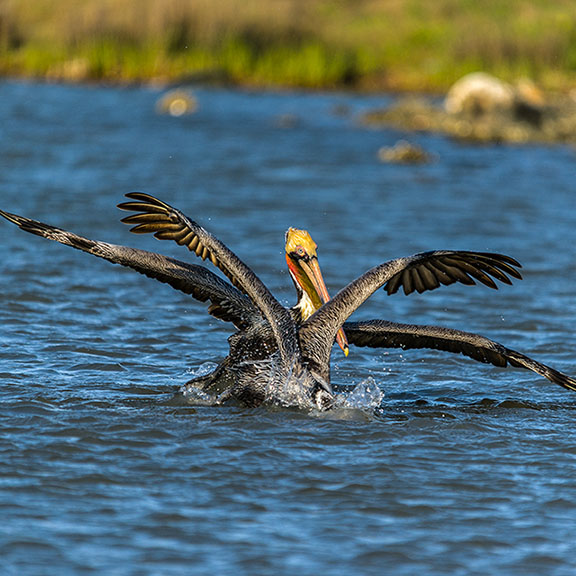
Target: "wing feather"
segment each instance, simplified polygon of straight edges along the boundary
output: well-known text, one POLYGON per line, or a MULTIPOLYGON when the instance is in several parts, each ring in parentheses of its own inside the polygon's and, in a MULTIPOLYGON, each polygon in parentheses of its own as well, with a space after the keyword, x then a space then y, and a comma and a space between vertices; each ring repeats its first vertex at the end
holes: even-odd
POLYGON ((158 199, 145 193, 132 192, 125 195, 133 201, 120 203, 118 207, 123 210, 138 212, 121 219, 123 223, 136 225, 131 228, 131 232, 138 234, 151 233, 160 240, 174 240, 180 245, 185 246, 203 260, 209 258, 211 262, 223 272, 236 287, 247 293, 244 280, 232 271, 226 260, 227 253, 219 258, 216 252, 211 251, 205 242, 214 239, 201 226, 190 220, 178 210, 158 199))
POLYGON ((247 296, 205 267, 186 263, 151 252, 87 239, 70 232, 30 219, 6 212, 0 210, 0 215, 19 226, 22 230, 60 243, 91 254, 117 264, 133 269, 142 274, 167 284, 180 291, 190 295, 202 302, 210 301, 209 313, 222 320, 231 322, 239 328, 245 328, 253 323, 261 320, 261 315, 247 296))
POLYGON ((156 238, 173 240, 187 247, 203 260, 209 259, 230 281, 233 285, 246 294, 269 323, 285 366, 292 364, 295 355, 299 354, 294 322, 288 310, 279 303, 253 271, 219 240, 198 224, 170 205, 150 195, 139 192, 132 192, 125 195, 131 200, 118 205, 120 209, 149 215, 141 221, 134 219, 134 215, 124 218, 123 222, 130 224, 137 223, 131 230, 137 233, 152 232, 156 238))
POLYGON ((507 256, 493 253, 481 253, 465 251, 454 252, 442 251, 422 253, 413 258, 409 264, 388 279, 384 286, 389 295, 396 293, 401 287, 407 296, 415 291, 420 293, 437 288, 441 285, 449 285, 457 282, 467 285, 474 285, 477 281, 493 289, 498 289, 492 277, 506 284, 511 284, 510 276, 521 280, 521 275, 516 268, 522 267, 517 261, 507 256))
POLYGON ((492 253, 461 251, 429 251, 405 258, 399 258, 386 262, 371 269, 345 287, 331 300, 325 304, 300 327, 299 336, 304 357, 317 366, 323 366, 324 370, 328 370, 331 349, 337 332, 356 309, 360 306, 379 288, 383 287, 389 295, 397 293, 401 288, 407 295, 416 291, 420 293, 436 289, 442 285, 450 285, 456 283, 467 285, 474 285, 479 282, 491 288, 498 288, 493 278, 507 284, 511 283, 510 277, 520 279, 521 275, 517 269, 521 267, 517 261, 508 256, 492 253))
POLYGON ((433 290, 439 287, 440 283, 439 279, 435 273, 425 264, 418 270, 424 284, 428 290, 433 290))
POLYGON ((344 327, 349 343, 362 347, 414 349, 422 348, 433 349, 462 354, 480 362, 487 363, 501 367, 512 366, 528 369, 567 389, 576 391, 576 380, 552 368, 480 335, 462 331, 434 326, 403 324, 380 320, 361 322, 345 322, 344 327))

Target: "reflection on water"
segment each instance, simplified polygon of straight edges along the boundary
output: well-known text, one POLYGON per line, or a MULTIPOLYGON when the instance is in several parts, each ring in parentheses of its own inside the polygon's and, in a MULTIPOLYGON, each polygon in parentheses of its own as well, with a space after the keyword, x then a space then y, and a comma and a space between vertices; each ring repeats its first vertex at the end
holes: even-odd
MULTIPOLYGON (((378 351, 352 348, 349 358, 334 357, 333 378, 343 407, 326 419, 291 410, 192 405, 179 390, 187 380, 224 358, 230 327, 206 314, 206 307, 164 285, 77 252, 22 233, 0 221, 1 377, 0 506, 0 553, 6 574, 44 574, 47 566, 61 574, 303 573, 425 574, 571 574, 576 568, 572 552, 576 534, 574 396, 525 370, 499 369, 435 351, 378 351)), ((286 305, 296 300, 283 257, 283 233, 290 226, 308 229, 318 244, 325 279, 331 294, 370 267, 392 257, 439 248, 504 252, 522 261, 524 280, 496 292, 480 287, 449 287, 420 296, 375 294, 356 316, 442 325, 481 333, 574 376, 574 269, 573 150, 561 147, 476 147, 436 137, 367 130, 355 124, 355 115, 383 99, 345 94, 267 94, 210 89, 197 89, 198 113, 177 118, 155 114, 156 92, 143 89, 104 89, 0 83, 0 207, 63 227, 88 237, 148 249, 191 261, 193 256, 177 246, 128 233, 115 206, 127 191, 139 190, 159 196, 209 228, 245 260, 286 305), (435 162, 416 166, 383 165, 377 151, 406 137, 434 155, 435 162)))

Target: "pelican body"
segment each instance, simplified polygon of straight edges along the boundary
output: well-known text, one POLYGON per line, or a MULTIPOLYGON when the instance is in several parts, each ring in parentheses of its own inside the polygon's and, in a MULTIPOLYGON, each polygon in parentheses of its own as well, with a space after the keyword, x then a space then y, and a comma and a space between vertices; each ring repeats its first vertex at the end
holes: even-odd
POLYGON ((326 288, 318 262, 317 247, 307 231, 290 228, 285 237, 286 262, 298 296, 297 304, 291 308, 282 306, 252 270, 219 240, 198 224, 170 205, 148 194, 133 192, 126 195, 130 200, 119 205, 122 210, 134 212, 121 221, 133 225, 131 231, 138 234, 151 233, 158 239, 175 241, 219 269, 224 279, 205 266, 187 263, 152 252, 91 240, 46 224, 0 210, 0 215, 30 233, 47 238, 132 269, 147 276, 168 284, 202 302, 209 302, 208 313, 217 318, 231 323, 238 329, 229 339, 230 353, 211 374, 192 379, 184 389, 205 391, 217 404, 232 401, 252 406, 267 402, 306 408, 330 409, 335 399, 330 380, 330 361, 334 342, 348 355, 349 344, 378 348, 428 348, 463 354, 478 361, 504 367, 509 365, 528 369, 567 389, 576 390, 576 380, 552 368, 480 335, 447 328, 397 323, 381 320, 351 322, 347 319, 375 292, 382 287, 390 296, 402 289, 406 295, 424 292, 455 283, 473 285, 478 282, 496 290, 496 281, 511 285, 511 278, 521 279, 519 263, 511 257, 493 253, 462 251, 431 251, 388 261, 374 267, 349 284, 331 299, 326 288))

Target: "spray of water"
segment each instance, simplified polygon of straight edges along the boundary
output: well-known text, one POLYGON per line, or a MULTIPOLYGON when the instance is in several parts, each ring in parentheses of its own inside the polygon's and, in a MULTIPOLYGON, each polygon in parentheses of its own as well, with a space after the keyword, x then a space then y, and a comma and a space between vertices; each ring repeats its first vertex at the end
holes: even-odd
MULTIPOLYGON (((241 363, 237 366, 239 381, 248 382, 252 390, 260 390, 264 404, 277 407, 294 408, 310 411, 318 411, 319 407, 310 392, 314 384, 314 379, 307 370, 302 370, 293 363, 286 367, 273 356, 263 360, 241 363)), ((350 391, 339 392, 334 395, 331 409, 340 412, 349 410, 369 413, 381 407, 384 394, 374 378, 369 377, 354 386, 350 391)), ((204 405, 221 405, 235 395, 229 390, 219 395, 214 395, 188 384, 180 390, 190 403, 204 405)), ((190 373, 193 378, 199 378, 208 375, 216 369, 217 365, 213 363, 206 363, 190 373)))

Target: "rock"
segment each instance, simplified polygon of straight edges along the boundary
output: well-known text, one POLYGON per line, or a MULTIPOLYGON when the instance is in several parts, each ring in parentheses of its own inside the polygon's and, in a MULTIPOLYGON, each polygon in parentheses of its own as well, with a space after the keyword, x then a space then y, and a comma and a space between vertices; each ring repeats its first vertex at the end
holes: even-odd
POLYGON ((478 73, 461 78, 450 90, 443 103, 434 98, 403 97, 391 106, 363 114, 360 121, 367 125, 445 134, 460 139, 490 143, 567 142, 576 144, 576 100, 569 96, 544 94, 531 81, 522 80, 513 86, 486 74, 478 73))
POLYGON ((383 147, 379 149, 378 154, 379 160, 386 163, 413 164, 426 163, 430 161, 431 157, 424 149, 405 140, 399 140, 393 147, 383 147))
POLYGON ((515 98, 514 88, 507 83, 502 81, 495 77, 483 72, 475 72, 467 75, 458 80, 449 90, 444 101, 444 109, 450 114, 467 113, 477 115, 509 110, 514 106, 515 98))
POLYGON ((457 115, 464 115, 476 117, 485 116, 506 115, 538 125, 542 120, 545 103, 544 95, 530 79, 521 79, 516 85, 512 85, 486 73, 476 72, 465 76, 456 82, 447 93, 444 103, 444 107, 447 113, 457 115))
POLYGON ((175 89, 166 93, 157 101, 156 108, 157 113, 162 114, 166 114, 177 117, 192 114, 196 112, 198 107, 197 99, 191 91, 183 89, 175 89))

